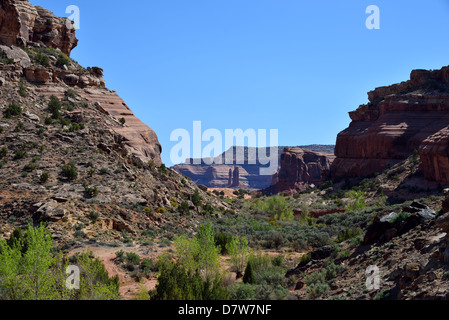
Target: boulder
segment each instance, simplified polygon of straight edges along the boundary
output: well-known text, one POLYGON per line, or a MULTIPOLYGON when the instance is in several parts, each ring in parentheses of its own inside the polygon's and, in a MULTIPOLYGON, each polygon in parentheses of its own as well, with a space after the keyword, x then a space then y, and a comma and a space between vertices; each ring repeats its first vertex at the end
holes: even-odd
POLYGON ((386 242, 397 236, 401 235, 405 233, 419 225, 433 221, 437 216, 435 211, 426 206, 423 208, 416 208, 417 210, 412 213, 404 211, 401 213, 393 212, 382 217, 376 217, 371 225, 369 225, 365 234, 364 240, 364 244, 370 245, 379 242, 386 242))
POLYGON ((61 18, 57 17, 50 11, 39 6, 35 7, 27 0, 0 0, 0 42, 9 46, 24 46, 30 43, 42 43, 46 46, 61 50, 65 54, 70 55, 72 49, 76 47, 78 41, 75 36, 75 29, 72 21, 67 18, 61 18))
POLYGON ((45 68, 37 67, 30 67, 25 69, 25 76, 27 80, 27 81, 32 82, 44 84, 48 82, 52 79, 52 75, 51 71, 45 68))
POLYGON ((66 219, 68 215, 68 211, 63 207, 56 201, 55 200, 51 200, 43 204, 38 204, 34 206, 39 206, 35 213, 40 219, 40 220, 45 221, 57 222, 61 220, 66 219))
POLYGON ((40 121, 39 115, 38 117, 37 115, 25 112, 24 115, 26 117, 32 121, 39 123, 40 121))
POLYGON ((31 67, 32 63, 27 53, 20 48, 15 46, 11 46, 11 47, 3 45, 0 45, 0 50, 4 52, 6 54, 7 58, 12 59, 16 62, 19 63, 20 66, 24 68, 31 67))

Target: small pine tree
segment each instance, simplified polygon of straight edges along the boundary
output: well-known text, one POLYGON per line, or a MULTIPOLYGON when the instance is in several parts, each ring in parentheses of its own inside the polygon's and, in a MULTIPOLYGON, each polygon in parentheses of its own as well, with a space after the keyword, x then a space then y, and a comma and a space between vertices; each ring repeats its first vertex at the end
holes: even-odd
POLYGON ((243 278, 243 282, 246 284, 255 284, 256 282, 256 280, 252 265, 253 264, 249 261, 248 261, 243 278))

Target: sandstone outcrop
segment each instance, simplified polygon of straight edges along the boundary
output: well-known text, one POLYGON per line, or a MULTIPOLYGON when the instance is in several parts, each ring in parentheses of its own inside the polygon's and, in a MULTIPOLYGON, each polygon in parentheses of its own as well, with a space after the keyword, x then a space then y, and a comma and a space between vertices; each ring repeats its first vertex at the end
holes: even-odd
POLYGON ((323 176, 329 172, 331 165, 335 158, 334 154, 317 152, 297 147, 290 147, 285 149, 280 158, 280 169, 273 179, 273 184, 274 192, 292 192, 303 191, 312 185, 319 185, 323 180, 323 176))
MULTIPOLYGON (((273 175, 260 175, 260 169, 268 165, 262 165, 258 160, 254 164, 250 164, 249 157, 250 153, 257 154, 257 149, 255 152, 246 147, 234 147, 226 152, 232 152, 234 156, 232 163, 228 164, 207 164, 213 162, 208 159, 204 159, 201 161, 195 161, 195 159, 187 159, 185 163, 176 165, 172 168, 192 179, 195 183, 204 185, 210 188, 226 188, 232 185, 232 188, 253 189, 265 189, 270 187, 273 183, 273 175), (240 153, 243 154, 243 164, 237 163, 236 159, 240 153), (236 180, 234 176, 237 167, 238 169, 238 184, 233 185, 236 180), (202 164, 194 164, 198 162, 202 164)), ((334 145, 311 145, 299 147, 317 152, 329 153, 331 158, 334 151, 334 145)), ((281 147, 275 148, 277 151, 278 165, 279 167, 281 155, 286 147, 281 147)), ((225 153, 216 158, 221 158, 223 163, 225 163, 225 153)), ((267 153, 269 156, 269 149, 267 153)))
POLYGON ((363 177, 382 171, 388 167, 402 161, 418 150, 423 164, 423 170, 426 177, 438 181, 449 182, 449 167, 447 163, 447 144, 445 140, 447 136, 449 120, 449 67, 445 67, 440 70, 431 71, 421 70, 412 71, 409 81, 387 87, 378 88, 368 94, 370 102, 349 113, 352 120, 350 126, 338 134, 335 153, 336 157, 331 169, 331 176, 336 177, 363 177))
POLYGON ((61 18, 57 17, 50 11, 39 6, 35 7, 27 0, 0 0, 0 42, 9 46, 25 46, 32 43, 37 44, 41 43, 48 47, 59 49, 67 55, 70 55, 72 49, 76 47, 78 41, 75 36, 75 29, 72 21, 67 18, 61 18))
POLYGON ((53 95, 61 99, 65 97, 67 88, 75 89, 80 98, 84 99, 94 105, 96 109, 109 117, 109 129, 116 136, 117 144, 122 145, 121 152, 139 167, 145 166, 152 162, 156 165, 161 165, 161 146, 155 132, 136 117, 127 105, 115 92, 107 89, 103 76, 103 70, 98 67, 89 67, 85 69, 69 58, 67 59, 61 52, 68 54, 76 46, 77 41, 72 23, 69 19, 55 17, 49 10, 31 5, 27 0, 0 0, 0 44, 0 52, 7 63, 0 65, 0 77, 6 81, 17 82, 23 79, 36 86, 35 91, 47 98, 53 95), (42 63, 35 58, 38 53, 46 58, 46 63, 42 63), (25 51, 21 47, 28 47, 25 51), (52 48, 58 50, 48 50, 52 48))

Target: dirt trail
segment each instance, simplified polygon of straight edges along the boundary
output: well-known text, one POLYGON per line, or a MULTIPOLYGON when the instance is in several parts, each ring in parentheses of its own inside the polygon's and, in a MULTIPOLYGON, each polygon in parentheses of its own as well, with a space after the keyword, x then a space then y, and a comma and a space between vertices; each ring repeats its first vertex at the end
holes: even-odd
MULTIPOLYGON (((157 261, 157 259, 162 253, 166 252, 169 248, 159 248, 155 251, 150 252, 146 247, 101 247, 90 247, 86 246, 86 247, 74 249, 68 254, 71 255, 87 251, 92 251, 93 255, 99 259, 104 265, 110 277, 118 275, 120 283, 120 294, 122 300, 130 300, 135 298, 135 295, 140 291, 141 284, 135 281, 135 279, 131 278, 124 269, 115 263, 116 253, 121 250, 125 252, 133 252, 138 254, 142 258, 146 258, 153 259, 153 261, 157 261)), ((155 289, 157 282, 156 275, 149 279, 143 278, 143 285, 147 291, 155 289)))

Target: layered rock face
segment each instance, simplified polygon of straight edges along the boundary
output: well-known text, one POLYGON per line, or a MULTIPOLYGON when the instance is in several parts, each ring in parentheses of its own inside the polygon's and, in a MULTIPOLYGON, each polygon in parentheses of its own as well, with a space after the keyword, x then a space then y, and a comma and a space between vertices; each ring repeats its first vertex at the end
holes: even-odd
POLYGON ((70 59, 65 59, 61 52, 68 54, 76 46, 77 41, 72 23, 69 19, 55 17, 49 10, 39 7, 34 7, 26 0, 0 0, 0 43, 0 57, 6 57, 10 63, 0 64, 0 78, 15 83, 24 78, 31 84, 36 86, 35 91, 48 99, 52 94, 60 99, 64 98, 67 88, 74 88, 79 96, 91 103, 102 113, 108 116, 108 127, 115 136, 118 144, 123 146, 122 152, 132 160, 133 164, 142 167, 152 162, 156 165, 160 165, 162 149, 155 132, 136 117, 127 105, 116 93, 105 88, 106 84, 103 78, 103 69, 95 67, 85 69, 70 59), (47 62, 43 63, 37 58, 38 54, 47 56, 47 62), (29 47, 26 52, 16 45, 21 45, 29 47), (61 59, 68 63, 60 63, 61 59))
POLYGON ((335 158, 334 154, 317 152, 297 147, 290 147, 285 149, 281 156, 280 163, 280 169, 273 179, 273 184, 274 192, 292 192, 303 191, 312 185, 318 185, 323 181, 323 177, 329 172, 331 165, 335 158))
MULTIPOLYGON (((141 167, 145 166, 152 160, 157 167, 162 164, 161 157, 162 147, 155 132, 134 115, 131 110, 117 93, 100 87, 90 87, 78 92, 80 96, 88 101, 92 102, 97 110, 109 117, 108 124, 111 131, 115 136, 116 143, 122 146, 122 151, 123 155, 130 158, 134 165, 141 167), (120 123, 121 118, 125 119, 124 124, 120 123)), ((36 89, 39 94, 48 98, 53 95, 62 99, 66 92, 50 86, 42 86, 36 89)))
MULTIPOLYGON (((265 189, 273 185, 274 179, 272 175, 260 175, 260 168, 268 166, 260 164, 257 160, 255 164, 249 164, 249 153, 258 154, 258 152, 246 147, 235 147, 228 151, 234 153, 234 160, 232 164, 207 164, 212 162, 202 160, 200 164, 195 164, 194 159, 187 159, 185 164, 176 165, 172 168, 192 179, 196 184, 201 184, 211 188, 224 188, 265 189), (237 164, 238 153, 243 155, 244 164, 237 164)), ((298 148, 311 150, 317 154, 322 153, 331 159, 333 158, 334 145, 309 145, 298 148)), ((281 155, 283 154, 285 147, 276 147, 277 152, 278 166, 281 165, 281 155)), ((224 163, 226 151, 220 156, 224 163)), ((269 149, 266 154, 269 155, 269 149)), ((314 181, 320 180, 316 178, 314 181)), ((277 177, 277 172, 274 176, 277 177)))
POLYGON ((444 143, 445 129, 449 123, 449 66, 435 71, 413 70, 409 81, 387 87, 382 87, 368 93, 370 103, 361 106, 355 111, 349 113, 352 120, 350 126, 338 135, 335 153, 336 158, 332 165, 331 172, 332 177, 363 177, 382 171, 389 166, 404 160, 416 150, 419 150, 423 165, 423 169, 427 178, 444 181, 444 173, 448 166, 444 164, 447 147, 444 143))
POLYGON ((59 49, 67 55, 70 55, 71 50, 76 47, 78 41, 75 36, 75 29, 72 21, 67 18, 61 18, 57 17, 50 11, 41 7, 35 7, 27 0, 0 0, 0 42, 9 46, 25 46, 32 43, 42 43, 48 47, 59 49))

